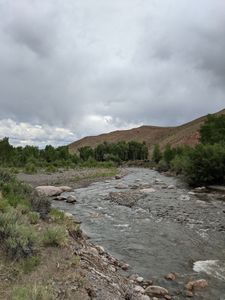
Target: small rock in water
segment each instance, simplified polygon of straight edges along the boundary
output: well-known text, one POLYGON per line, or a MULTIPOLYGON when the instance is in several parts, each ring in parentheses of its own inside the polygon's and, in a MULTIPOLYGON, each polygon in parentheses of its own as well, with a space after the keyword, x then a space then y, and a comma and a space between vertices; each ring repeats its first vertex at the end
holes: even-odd
POLYGON ((147 188, 139 190, 143 193, 154 193, 155 191, 155 189, 151 188, 147 188))
POLYGON ((118 184, 118 185, 114 187, 117 189, 126 189, 129 187, 123 184, 118 184))
POLYGON ((170 185, 166 188, 169 189, 175 189, 175 186, 174 185, 170 185))
POLYGON ((120 175, 116 175, 115 178, 117 180, 121 179, 123 177, 120 175))
POLYGON ((204 187, 198 187, 194 189, 194 191, 199 193, 204 192, 207 190, 206 187, 202 186, 204 187))
POLYGON ((164 296, 169 294, 168 290, 162 287, 158 286, 150 286, 146 288, 145 293, 149 296, 164 296))
POLYGON ((161 180, 157 178, 155 180, 155 184, 162 184, 163 183, 162 180, 161 180))
POLYGON ((176 276, 175 273, 170 273, 166 275, 165 278, 166 279, 172 281, 176 280, 176 276))
POLYGON ((54 197, 53 200, 59 201, 63 201, 67 199, 67 197, 59 195, 59 196, 54 197))
POLYGON ((121 269, 125 271, 129 269, 130 265, 129 267, 129 264, 122 264, 121 267, 121 269))
POLYGON ((140 276, 139 275, 136 279, 136 280, 138 283, 142 283, 144 280, 144 278, 140 276))
POLYGON ((186 291, 185 294, 185 296, 190 298, 194 296, 194 294, 190 291, 186 291))
POLYGON ((207 280, 203 279, 198 279, 200 280, 191 281, 186 284, 186 289, 190 291, 191 291, 195 289, 199 289, 204 288, 208 286, 208 284, 207 280))
POLYGON ((191 191, 187 193, 190 195, 194 195, 192 196, 196 195, 196 193, 191 191))
POLYGON ((76 198, 74 197, 76 196, 71 195, 67 197, 66 202, 68 203, 72 203, 70 204, 77 202, 76 198))
POLYGON ((190 196, 186 195, 181 195, 180 198, 181 201, 189 201, 190 200, 190 196))

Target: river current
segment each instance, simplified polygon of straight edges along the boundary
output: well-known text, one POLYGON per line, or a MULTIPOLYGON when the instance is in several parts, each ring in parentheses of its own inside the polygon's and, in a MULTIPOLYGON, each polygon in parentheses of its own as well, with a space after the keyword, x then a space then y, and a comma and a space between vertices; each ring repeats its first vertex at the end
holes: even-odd
MULTIPOLYGON (((203 291, 198 292, 194 299, 219 300, 225 300, 225 202, 202 194, 198 195, 193 193, 178 179, 160 174, 153 170, 138 168, 130 168, 127 175, 119 180, 114 179, 93 183, 84 188, 80 188, 69 194, 75 195, 77 202, 74 206, 65 202, 54 201, 54 206, 65 211, 72 213, 76 220, 82 221, 82 228, 94 243, 101 245, 110 253, 130 265, 130 273, 137 273, 147 279, 153 279, 157 284, 161 284, 176 293, 188 280, 202 278, 208 279, 209 287, 203 291), (170 283, 163 279, 168 272, 175 272, 179 274, 178 283, 170 283), (109 196, 113 194, 116 199, 117 193, 125 199, 124 205, 119 201, 111 201, 109 196), (126 201, 133 193, 137 196, 131 206, 127 205, 126 201)), ((172 299, 186 299, 179 295, 172 299)))

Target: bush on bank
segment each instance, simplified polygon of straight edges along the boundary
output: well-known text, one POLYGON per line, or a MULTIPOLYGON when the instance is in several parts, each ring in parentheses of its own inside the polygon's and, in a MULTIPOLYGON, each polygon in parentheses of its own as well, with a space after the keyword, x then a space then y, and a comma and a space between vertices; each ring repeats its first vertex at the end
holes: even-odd
POLYGON ((155 147, 153 153, 152 159, 156 164, 158 171, 164 171, 171 170, 178 174, 184 175, 183 176, 191 186, 205 186, 213 184, 225 184, 225 116, 211 116, 209 115, 200 129, 200 143, 194 148, 186 146, 172 148, 168 144, 162 152, 157 144, 155 147))

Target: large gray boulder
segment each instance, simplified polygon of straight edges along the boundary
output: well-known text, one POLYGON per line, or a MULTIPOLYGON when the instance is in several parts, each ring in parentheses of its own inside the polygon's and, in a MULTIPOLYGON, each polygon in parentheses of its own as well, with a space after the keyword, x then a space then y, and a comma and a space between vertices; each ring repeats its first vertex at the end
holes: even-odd
POLYGON ((39 195, 43 195, 48 197, 57 196, 66 191, 71 191, 71 188, 69 187, 64 186, 60 187, 52 186, 48 185, 50 186, 39 186, 35 188, 37 192, 39 195))

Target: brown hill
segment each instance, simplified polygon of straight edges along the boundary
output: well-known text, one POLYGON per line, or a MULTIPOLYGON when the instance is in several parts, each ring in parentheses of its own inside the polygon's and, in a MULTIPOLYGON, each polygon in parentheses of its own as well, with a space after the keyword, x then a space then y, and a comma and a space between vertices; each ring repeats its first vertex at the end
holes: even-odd
MULTIPOLYGON (((92 136, 86 137, 74 142, 69 145, 69 153, 78 153, 78 149, 85 146, 90 146, 93 148, 104 141, 109 142, 129 141, 133 140, 136 141, 141 142, 145 141, 149 149, 150 154, 154 144, 159 144, 162 149, 168 142, 173 146, 188 144, 187 145, 193 146, 197 144, 199 140, 199 134, 198 132, 201 125, 205 120, 207 116, 202 116, 204 117, 199 118, 180 126, 174 127, 143 126, 127 130, 120 130, 96 136, 92 136)), ((217 115, 225 114, 225 109, 214 114, 217 115)))

